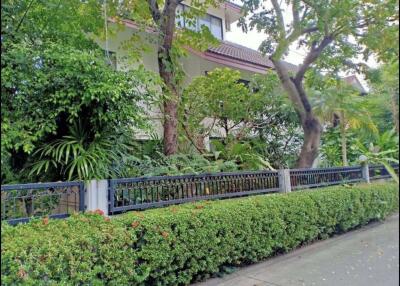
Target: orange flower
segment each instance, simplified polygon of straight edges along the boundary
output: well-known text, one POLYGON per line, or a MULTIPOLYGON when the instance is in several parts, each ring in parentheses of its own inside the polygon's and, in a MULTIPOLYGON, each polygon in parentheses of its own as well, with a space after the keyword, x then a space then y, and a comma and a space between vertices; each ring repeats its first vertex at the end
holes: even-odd
POLYGON ((44 225, 47 225, 49 223, 49 219, 50 218, 46 217, 45 218, 44 217, 42 221, 44 225))
POLYGON ((133 221, 131 225, 132 227, 133 228, 137 228, 140 224, 140 222, 138 221, 134 221, 134 223, 133 221))
POLYGON ((97 209, 93 212, 96 214, 102 215, 103 216, 104 215, 104 211, 100 210, 101 209, 97 209))
POLYGON ((108 222, 110 221, 110 218, 108 217, 104 217, 104 220, 108 222))
POLYGON ((205 207, 202 205, 196 205, 195 208, 197 209, 201 209, 205 207))
POLYGON ((18 276, 22 279, 25 280, 27 278, 27 274, 25 270, 21 268, 20 268, 18 272, 18 276))
POLYGON ((166 239, 169 235, 169 233, 164 231, 160 234, 166 239))

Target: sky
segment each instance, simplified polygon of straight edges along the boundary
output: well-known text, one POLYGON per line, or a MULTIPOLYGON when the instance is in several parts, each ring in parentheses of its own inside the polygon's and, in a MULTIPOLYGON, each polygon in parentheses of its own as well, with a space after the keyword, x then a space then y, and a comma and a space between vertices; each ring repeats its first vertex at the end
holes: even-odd
MULTIPOLYGON (((237 27, 237 22, 231 24, 231 31, 226 33, 226 40, 257 50, 261 43, 265 38, 264 33, 259 33, 254 30, 244 33, 240 27, 237 27)), ((284 59, 288 62, 298 65, 302 63, 307 51, 302 48, 298 49, 294 43, 290 48, 288 56, 284 59)), ((378 65, 376 61, 371 57, 366 63, 371 67, 376 68, 378 65)), ((357 74, 357 76, 365 88, 366 87, 368 89, 367 85, 364 79, 363 75, 357 74)), ((286 21, 284 22, 289 22, 291 18, 291 13, 285 13, 284 17, 286 21)), ((241 0, 231 0, 231 2, 241 5, 241 0)), ((342 74, 345 76, 350 74, 342 74)))

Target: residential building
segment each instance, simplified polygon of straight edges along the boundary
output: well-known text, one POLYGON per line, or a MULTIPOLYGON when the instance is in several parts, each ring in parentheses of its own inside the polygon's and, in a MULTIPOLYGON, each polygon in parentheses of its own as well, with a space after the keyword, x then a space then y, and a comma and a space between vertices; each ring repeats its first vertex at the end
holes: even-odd
POLYGON ((343 76, 343 80, 348 84, 352 86, 358 90, 362 96, 366 95, 367 93, 367 91, 362 84, 356 75, 352 75, 344 77, 343 76))

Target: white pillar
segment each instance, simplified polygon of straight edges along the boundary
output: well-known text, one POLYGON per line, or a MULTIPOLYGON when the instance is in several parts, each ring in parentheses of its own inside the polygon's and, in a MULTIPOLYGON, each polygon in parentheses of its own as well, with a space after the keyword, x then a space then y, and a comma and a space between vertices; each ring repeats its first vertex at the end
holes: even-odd
POLYGON ((91 180, 86 183, 85 202, 87 211, 93 211, 98 209, 103 211, 105 215, 108 215, 108 180, 91 180))
POLYGON ((281 169, 277 171, 279 172, 278 173, 279 187, 280 191, 278 192, 287 193, 291 192, 290 171, 289 169, 281 169))
POLYGON ((368 183, 370 183, 369 171, 369 167, 367 162, 365 161, 366 162, 362 162, 361 166, 362 172, 362 176, 364 180, 368 183))

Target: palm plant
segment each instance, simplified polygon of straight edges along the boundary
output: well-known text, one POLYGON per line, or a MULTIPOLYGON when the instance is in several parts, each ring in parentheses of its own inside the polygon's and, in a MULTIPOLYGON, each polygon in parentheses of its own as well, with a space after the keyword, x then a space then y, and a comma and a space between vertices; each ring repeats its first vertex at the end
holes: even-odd
POLYGON ((370 113, 366 107, 364 98, 359 95, 359 92, 349 85, 340 81, 335 81, 335 84, 332 84, 322 91, 314 90, 312 93, 312 101, 315 114, 324 122, 328 124, 339 125, 340 134, 342 163, 344 166, 348 166, 347 151, 347 141, 346 136, 349 129, 366 128, 373 132, 377 132, 377 129, 370 116, 370 113))
POLYGON ((351 147, 358 151, 362 155, 366 156, 368 161, 371 163, 380 164, 384 165, 386 169, 395 181, 399 184, 399 179, 397 174, 391 165, 391 163, 399 164, 399 139, 396 134, 395 130, 390 130, 376 136, 375 144, 371 142, 368 144, 363 143, 359 140, 357 140, 355 145, 351 147))
POLYGON ((123 133, 117 134, 114 132, 105 132, 102 134, 96 134, 90 137, 89 133, 79 121, 69 128, 69 133, 61 138, 45 144, 38 148, 33 155, 39 159, 31 164, 30 175, 48 174, 56 170, 58 174, 62 174, 64 179, 70 180, 74 179, 83 180, 98 178, 107 178, 117 175, 113 166, 114 162, 122 160, 126 155, 130 153, 132 146, 126 141, 123 133))

